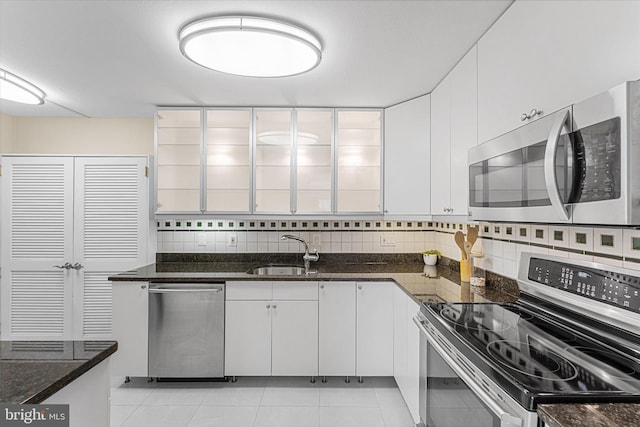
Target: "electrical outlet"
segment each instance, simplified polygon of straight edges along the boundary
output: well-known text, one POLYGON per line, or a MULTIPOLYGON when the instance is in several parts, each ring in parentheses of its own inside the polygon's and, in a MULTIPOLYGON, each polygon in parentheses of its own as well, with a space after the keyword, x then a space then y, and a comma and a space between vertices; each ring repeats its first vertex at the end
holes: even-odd
POLYGON ((201 233, 197 233, 197 245, 200 246, 206 246, 206 234, 203 232, 199 232, 201 233))
POLYGON ((237 247, 237 233, 229 233, 228 236, 228 246, 231 247, 237 247))
POLYGON ((387 234, 382 234, 380 237, 380 245, 384 247, 392 247, 396 245, 395 241, 394 241, 392 236, 387 234))

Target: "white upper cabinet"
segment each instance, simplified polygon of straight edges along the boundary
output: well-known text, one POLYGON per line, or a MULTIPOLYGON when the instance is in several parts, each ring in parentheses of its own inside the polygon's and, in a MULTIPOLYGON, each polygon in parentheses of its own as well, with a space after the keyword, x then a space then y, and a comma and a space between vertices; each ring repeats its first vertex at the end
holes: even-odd
POLYGON ((521 115, 535 109, 545 115, 606 90, 622 82, 640 78, 640 1, 516 1, 481 39, 478 44, 478 139, 481 144, 540 116, 521 121, 521 115))
POLYGON ((382 131, 381 126, 382 114, 381 110, 362 111, 338 110, 337 141, 336 147, 337 155, 337 204, 336 209, 338 213, 381 213, 382 161, 382 131))
POLYGON ((461 60, 432 93, 431 106, 431 209, 432 215, 468 215, 468 179, 467 150, 477 144, 477 60, 477 51, 474 46, 461 60))
POLYGON ((330 108, 261 109, 243 108, 200 109, 162 109, 158 111, 156 123, 156 213, 161 214, 290 214, 381 213, 382 177, 382 110, 337 110, 330 108))
POLYGON ((202 113, 200 109, 183 110, 159 110, 156 117, 156 137, 157 141, 156 158, 157 212, 199 212, 201 208, 201 143, 202 139, 201 120, 202 113))
POLYGON ((281 111, 275 110, 256 110, 256 144, 255 213, 290 213, 291 207, 291 162, 293 141, 292 136, 292 110, 281 111))
POLYGON ((385 109, 384 190, 384 215, 415 216, 425 216, 430 214, 430 115, 430 95, 425 95, 385 109))
POLYGON ((249 212, 252 170, 251 163, 251 109, 233 110, 212 109, 206 112, 206 121, 207 125, 205 139, 206 145, 206 212, 237 212, 244 213, 249 212))
POLYGON ((296 110, 296 181, 296 205, 293 212, 303 214, 326 213, 332 213, 333 145, 333 110, 296 110))

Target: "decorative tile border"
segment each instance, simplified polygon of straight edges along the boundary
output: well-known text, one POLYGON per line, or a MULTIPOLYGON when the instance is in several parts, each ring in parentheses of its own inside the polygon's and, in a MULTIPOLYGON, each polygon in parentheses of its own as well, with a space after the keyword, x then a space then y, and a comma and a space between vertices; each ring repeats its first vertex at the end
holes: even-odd
POLYGON ((356 219, 358 220, 279 220, 275 219, 225 220, 220 219, 206 220, 161 219, 157 221, 157 228, 159 232, 166 231, 333 231, 337 230, 344 231, 432 231, 435 223, 424 221, 401 221, 356 219))

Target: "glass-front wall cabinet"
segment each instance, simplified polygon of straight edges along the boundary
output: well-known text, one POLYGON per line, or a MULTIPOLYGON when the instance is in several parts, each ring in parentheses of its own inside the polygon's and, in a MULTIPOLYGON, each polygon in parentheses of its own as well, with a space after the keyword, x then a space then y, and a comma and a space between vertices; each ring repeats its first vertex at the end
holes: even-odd
POLYGON ((293 141, 292 136, 292 110, 255 110, 256 133, 255 213, 291 213, 291 157, 293 141))
POLYGON ((160 110, 157 115, 157 149, 156 153, 157 169, 157 212, 199 212, 201 201, 201 146, 202 134, 201 119, 202 113, 200 108, 192 110, 160 110))
POLYGON ((378 110, 364 111, 338 110, 337 166, 337 212, 346 213, 372 212, 377 213, 381 211, 381 150, 381 127, 382 113, 378 110))
POLYGON ((381 213, 381 131, 382 110, 288 109, 213 108, 209 109, 164 109, 157 112, 157 170, 157 213, 260 214, 299 214, 304 215, 381 213))
POLYGON ((297 172, 296 179, 296 202, 295 212, 301 214, 331 213, 332 209, 333 143, 333 110, 297 110, 296 115, 296 168, 297 172))
POLYGON ((235 212, 244 213, 249 212, 250 206, 252 168, 251 163, 251 110, 224 110, 213 109, 207 110, 206 147, 206 212, 223 213, 235 212))

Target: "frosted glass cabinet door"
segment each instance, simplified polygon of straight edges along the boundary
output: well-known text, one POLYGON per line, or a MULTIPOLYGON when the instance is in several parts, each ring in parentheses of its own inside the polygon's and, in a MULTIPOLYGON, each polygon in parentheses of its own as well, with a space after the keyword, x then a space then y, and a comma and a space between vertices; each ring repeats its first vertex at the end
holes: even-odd
POLYGON ((250 150, 251 135, 250 131, 251 121, 251 112, 248 108, 244 110, 207 110, 206 146, 206 212, 249 212, 250 204, 251 163, 250 150))
POLYGON ((291 213, 291 157, 293 141, 292 136, 292 116, 290 110, 257 110, 255 114, 256 138, 255 212, 262 213, 266 212, 273 213, 291 213))
POLYGON ((201 109, 186 110, 161 110, 157 112, 157 212, 200 212, 201 150, 201 109))
POLYGON ((338 111, 337 148, 337 212, 341 213, 354 212, 381 212, 381 111, 377 110, 367 111, 345 111, 338 111))
POLYGON ((332 209, 332 146, 333 114, 332 110, 298 110, 296 120, 297 125, 296 142, 296 163, 297 167, 296 174, 296 213, 330 213, 332 209))

